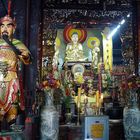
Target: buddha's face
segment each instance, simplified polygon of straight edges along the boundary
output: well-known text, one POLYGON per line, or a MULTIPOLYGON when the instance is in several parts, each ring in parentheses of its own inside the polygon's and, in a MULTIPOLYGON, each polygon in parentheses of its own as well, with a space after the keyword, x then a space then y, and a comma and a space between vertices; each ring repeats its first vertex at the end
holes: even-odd
POLYGON ((8 35, 9 39, 11 39, 15 30, 15 27, 11 22, 7 21, 3 21, 1 24, 0 29, 0 33, 1 37, 3 35, 8 35))
POLYGON ((71 39, 73 43, 77 43, 79 39, 78 38, 78 34, 73 34, 71 38, 71 39))

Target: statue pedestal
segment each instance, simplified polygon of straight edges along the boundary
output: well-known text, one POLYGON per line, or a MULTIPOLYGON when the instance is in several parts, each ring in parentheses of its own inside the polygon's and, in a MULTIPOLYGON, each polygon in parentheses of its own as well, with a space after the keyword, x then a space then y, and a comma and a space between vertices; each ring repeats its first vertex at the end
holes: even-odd
POLYGON ((68 69, 67 68, 70 69, 71 69, 73 65, 77 64, 81 64, 86 67, 84 68, 88 68, 87 69, 91 67, 92 63, 91 61, 85 62, 87 61, 70 61, 72 62, 68 62, 64 63, 63 69, 66 69, 64 68, 68 69))

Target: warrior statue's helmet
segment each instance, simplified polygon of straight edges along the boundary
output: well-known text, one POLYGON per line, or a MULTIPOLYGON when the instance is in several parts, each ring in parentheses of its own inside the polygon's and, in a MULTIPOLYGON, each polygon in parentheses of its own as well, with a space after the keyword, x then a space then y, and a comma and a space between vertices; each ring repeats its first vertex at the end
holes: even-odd
POLYGON ((0 25, 5 21, 9 21, 13 26, 17 26, 16 25, 15 19, 11 19, 13 18, 8 15, 5 16, 0 19, 0 25))
POLYGON ((14 20, 10 15, 11 15, 11 5, 12 1, 10 0, 8 0, 7 12, 6 10, 7 14, 7 15, 1 18, 0 21, 0 26, 4 21, 8 21, 14 26, 16 26, 15 18, 14 20))

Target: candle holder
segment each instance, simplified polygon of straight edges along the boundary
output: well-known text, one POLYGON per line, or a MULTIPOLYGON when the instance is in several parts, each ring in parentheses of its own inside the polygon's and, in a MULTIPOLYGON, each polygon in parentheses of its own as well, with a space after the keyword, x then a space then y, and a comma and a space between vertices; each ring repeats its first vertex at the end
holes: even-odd
POLYGON ((77 124, 75 125, 79 126, 80 124, 80 107, 78 107, 78 113, 77 120, 77 124))
POLYGON ((87 106, 88 102, 88 98, 85 94, 84 101, 84 114, 86 117, 87 113, 87 106))
POLYGON ((77 126, 81 125, 80 124, 80 112, 81 98, 81 87, 78 88, 78 93, 77 106, 78 115, 77 118, 77 126))

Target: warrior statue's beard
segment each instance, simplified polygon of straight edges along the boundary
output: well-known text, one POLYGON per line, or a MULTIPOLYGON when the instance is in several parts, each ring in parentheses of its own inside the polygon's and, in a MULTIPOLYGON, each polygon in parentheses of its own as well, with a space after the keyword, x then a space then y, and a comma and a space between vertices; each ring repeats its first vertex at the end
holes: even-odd
POLYGON ((8 35, 9 34, 4 34, 6 33, 2 34, 2 38, 6 41, 8 40, 9 42, 8 35))
POLYGON ((16 55, 21 55, 21 54, 20 50, 16 48, 16 45, 15 47, 9 39, 8 36, 9 35, 3 34, 2 37, 5 41, 7 43, 11 46, 12 50, 14 51, 16 55))
POLYGON ((8 32, 3 32, 2 34, 2 38, 5 40, 6 37, 6 39, 11 40, 12 39, 12 35, 9 36, 8 32), (5 38, 4 38, 4 37, 5 37, 5 38))
POLYGON ((9 36, 7 31, 3 31, 5 32, 2 32, 2 37, 4 40, 3 36, 7 36, 9 38, 11 37, 9 36))
POLYGON ((2 35, 8 35, 8 33, 9 32, 6 31, 2 32, 2 35))

